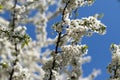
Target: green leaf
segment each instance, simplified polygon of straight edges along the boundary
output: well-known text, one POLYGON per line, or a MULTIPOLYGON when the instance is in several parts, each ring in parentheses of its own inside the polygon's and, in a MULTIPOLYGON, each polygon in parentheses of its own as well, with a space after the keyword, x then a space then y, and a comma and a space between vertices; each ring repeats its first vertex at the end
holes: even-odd
POLYGON ((114 47, 114 43, 112 43, 111 45, 112 49, 114 47))
POLYGON ((12 55, 15 56, 17 55, 16 52, 13 52, 12 55))
POLYGON ((84 46, 85 49, 88 49, 88 46, 84 46))
POLYGON ((30 37, 26 34, 22 37, 24 37, 24 40, 21 46, 21 48, 24 48, 25 45, 29 45, 28 44, 30 40, 30 37))
POLYGON ((27 40, 26 40, 25 43, 27 46, 29 41, 27 40))
POLYGON ((24 41, 21 46, 21 48, 24 48, 25 45, 28 45, 28 42, 26 41, 24 41))
POLYGON ((84 53, 88 48, 88 46, 85 46, 81 48, 81 51, 84 53))
POLYGON ((114 45, 116 44, 112 43, 110 47, 111 50, 114 50, 114 45))
POLYGON ((24 41, 21 46, 21 48, 25 48, 24 47, 26 43, 24 41))
POLYGON ((2 10, 3 9, 3 5, 1 3, 0 5, 0 10, 2 10))
POLYGON ((8 64, 4 62, 2 63, 0 63, 0 64, 2 67, 3 68, 7 68, 8 66, 8 64))
POLYGON ((102 14, 104 13, 100 14, 96 17, 99 19, 103 18, 104 14, 102 14))
POLYGON ((103 26, 101 27, 102 31, 106 30, 106 28, 107 27, 103 26))

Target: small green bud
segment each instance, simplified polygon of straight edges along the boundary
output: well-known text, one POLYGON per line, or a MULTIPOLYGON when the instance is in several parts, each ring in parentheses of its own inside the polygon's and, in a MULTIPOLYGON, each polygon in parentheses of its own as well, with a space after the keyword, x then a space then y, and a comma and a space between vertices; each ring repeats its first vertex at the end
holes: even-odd
POLYGON ((3 68, 7 68, 8 66, 8 64, 4 62, 5 63, 1 63, 1 64, 3 68))

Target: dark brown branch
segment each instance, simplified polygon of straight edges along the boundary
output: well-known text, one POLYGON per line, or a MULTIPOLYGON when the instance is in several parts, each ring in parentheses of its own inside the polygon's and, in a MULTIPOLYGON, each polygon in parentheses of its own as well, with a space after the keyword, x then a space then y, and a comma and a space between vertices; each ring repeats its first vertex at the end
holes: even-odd
MULTIPOLYGON (((62 34, 62 32, 58 32, 58 36, 55 49, 55 54, 59 53, 58 52, 58 49, 61 38, 62 34)), ((55 68, 55 64, 56 60, 55 57, 57 56, 53 56, 53 61, 52 66, 50 70, 50 76, 48 80, 52 80, 53 72, 51 71, 55 68)), ((65 22, 64 19, 65 12, 70 1, 70 0, 66 3, 66 5, 63 10, 62 17, 62 21, 65 22)), ((63 25, 60 26, 63 28, 63 25)))
POLYGON ((15 54, 16 58, 12 65, 13 66, 12 70, 10 74, 9 80, 13 80, 12 79, 14 72, 14 67, 17 63, 18 59, 17 61, 18 52, 19 52, 17 48, 17 43, 15 43, 15 47, 16 55, 15 54))
MULTIPOLYGON (((15 25, 15 21, 16 21, 16 11, 15 9, 17 4, 17 0, 14 0, 13 13, 12 13, 12 25, 11 26, 12 27, 12 30, 11 31, 14 32, 14 30, 16 25, 15 25)), ((9 77, 9 80, 12 80, 13 77, 13 74, 14 74, 14 67, 16 64, 18 60, 17 60, 17 56, 18 56, 18 49, 17 49, 17 43, 14 44, 15 45, 15 52, 16 52, 16 55, 15 56, 16 56, 16 59, 14 61, 12 65, 12 69, 10 73, 10 77, 9 77)), ((13 38, 14 39, 14 38, 13 38)), ((13 40, 14 41, 14 40, 13 40)))
POLYGON ((117 71, 119 68, 118 62, 117 61, 115 68, 114 70, 113 68, 114 74, 115 75, 112 77, 117 78, 119 77, 117 73, 117 71))
POLYGON ((16 14, 16 10, 15 10, 17 2, 17 0, 14 0, 14 3, 12 15, 12 23, 11 28, 12 26, 12 30, 14 33, 15 26, 16 14))
MULTIPOLYGON (((55 54, 59 53, 58 52, 58 49, 61 37, 62 32, 61 31, 58 35, 58 37, 55 49, 55 54)), ((53 56, 53 60, 52 67, 50 70, 50 78, 47 80, 52 80, 52 74, 53 76, 52 70, 54 69, 55 65, 55 60, 56 62, 55 56, 53 56)))

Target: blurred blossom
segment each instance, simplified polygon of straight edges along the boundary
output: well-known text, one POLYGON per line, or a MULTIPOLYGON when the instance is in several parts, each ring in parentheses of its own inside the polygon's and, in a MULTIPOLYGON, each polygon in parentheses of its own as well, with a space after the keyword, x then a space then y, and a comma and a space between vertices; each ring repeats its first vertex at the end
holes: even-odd
MULTIPOLYGON (((87 77, 83 78, 83 73, 82 64, 90 61, 91 57, 87 55, 88 50, 88 46, 84 44, 79 44, 79 43, 84 36, 89 36, 94 33, 96 33, 104 35, 106 32, 106 26, 99 20, 98 19, 99 14, 96 14, 96 16, 91 16, 87 18, 85 17, 81 19, 71 19, 70 16, 73 10, 78 9, 76 8, 87 6, 91 6, 94 2, 94 0, 15 0, 18 2, 15 4, 14 0, 0 0, 0 5, 2 10, 6 12, 6 10, 10 12, 11 18, 8 22, 4 17, 0 17, 0 80, 8 80, 12 74, 12 80, 48 80, 51 75, 52 79, 50 80, 93 80, 99 73, 100 75, 100 70, 93 70, 93 72, 87 77), (57 33, 54 38, 48 38, 48 35, 50 31, 47 32, 48 24, 51 20, 53 18, 59 16, 59 13, 63 20, 54 22, 53 27, 52 25, 53 30, 57 33), (31 26, 27 26, 28 23, 31 23, 35 29, 35 35, 36 39, 32 40, 30 36, 26 33, 27 28, 31 26), (34 15, 30 16, 32 10, 36 10, 36 13, 34 15), (51 6, 55 6, 54 11, 50 11, 51 6)), ((112 50, 113 54, 114 53, 113 57, 113 61, 119 61, 120 53, 119 47, 115 44, 112 50)))

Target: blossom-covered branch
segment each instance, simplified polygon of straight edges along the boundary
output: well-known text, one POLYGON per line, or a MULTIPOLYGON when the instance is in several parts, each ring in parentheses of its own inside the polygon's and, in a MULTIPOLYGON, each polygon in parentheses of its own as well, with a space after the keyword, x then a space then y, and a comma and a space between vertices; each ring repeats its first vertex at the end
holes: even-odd
POLYGON ((92 16, 79 19, 75 18, 70 18, 70 14, 75 10, 79 9, 80 7, 87 6, 91 6, 94 2, 94 0, 0 0, 0 14, 3 14, 8 12, 9 18, 4 17, 0 15, 0 79, 3 80, 84 80, 88 79, 89 80, 93 80, 99 73, 100 75, 100 70, 93 70, 93 71, 88 77, 84 78, 83 75, 82 64, 83 64, 90 61, 91 57, 90 56, 86 56, 88 51, 88 46, 85 44, 79 44, 81 43, 81 39, 85 36, 90 36, 94 33, 102 34, 102 35, 106 33, 106 27, 99 19, 99 14, 92 16), (47 28, 50 27, 48 24, 54 17, 60 17, 61 15, 61 20, 57 22, 54 23, 52 27, 55 33, 58 33, 52 38, 48 37, 49 31, 47 33, 47 28), (35 38, 37 39, 32 39, 26 32, 26 28, 33 26, 35 30, 35 38), (50 10, 51 6, 55 6, 54 11, 50 10), (54 47, 54 49, 50 49, 50 46, 54 47))

